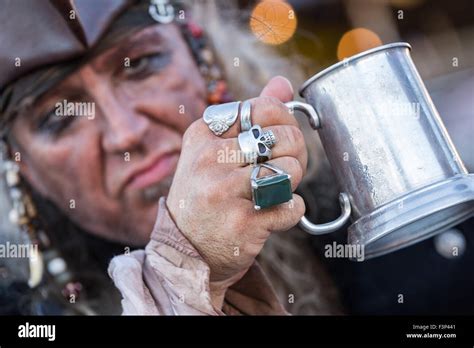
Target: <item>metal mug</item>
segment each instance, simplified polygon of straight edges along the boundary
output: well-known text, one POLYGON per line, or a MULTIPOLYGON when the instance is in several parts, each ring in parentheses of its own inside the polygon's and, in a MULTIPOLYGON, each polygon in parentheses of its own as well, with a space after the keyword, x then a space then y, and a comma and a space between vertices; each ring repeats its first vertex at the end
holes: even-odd
POLYGON ((294 101, 286 104, 290 109, 303 111, 307 115, 312 127, 317 130, 341 191, 340 198, 342 213, 338 219, 330 223, 318 225, 312 223, 304 216, 299 225, 310 234, 330 233, 342 227, 350 218, 354 222, 348 229, 348 243, 363 245, 366 259, 385 254, 413 244, 435 235, 461 222, 474 214, 474 174, 468 173, 447 132, 410 56, 410 45, 406 43, 394 43, 368 50, 336 64, 317 74, 304 83, 300 90, 307 103, 294 101))

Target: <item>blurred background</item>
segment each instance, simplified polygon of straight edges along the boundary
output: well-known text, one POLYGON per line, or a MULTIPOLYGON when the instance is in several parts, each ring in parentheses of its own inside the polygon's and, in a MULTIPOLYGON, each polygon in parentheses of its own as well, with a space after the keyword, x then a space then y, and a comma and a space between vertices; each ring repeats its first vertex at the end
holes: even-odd
POLYGON ((246 1, 242 0, 238 2, 245 15, 241 18, 250 22, 248 27, 264 44, 276 46, 283 55, 299 53, 301 57, 299 64, 309 76, 349 56, 380 45, 400 41, 408 42, 412 47, 412 56, 419 71, 469 171, 474 172, 474 143, 471 138, 474 133, 474 1, 470 0, 290 0, 276 0, 246 1))
MULTIPOLYGON (((360 52, 385 44, 403 41, 412 45, 412 57, 457 149, 469 172, 474 172, 474 0, 263 0, 258 1, 240 1, 243 22, 247 21, 249 29, 264 45, 272 45, 283 55, 290 56, 290 61, 303 70, 308 78, 314 74, 335 63, 360 52)), ((472 314, 473 310, 472 291, 474 284, 466 274, 471 271, 474 259, 473 218, 445 233, 391 254, 359 263, 346 260, 325 258, 322 246, 337 241, 340 245, 348 242, 344 231, 312 238, 312 244, 316 253, 330 272, 339 290, 344 308, 351 314, 451 314, 455 313, 472 314), (456 243, 463 252, 462 258, 450 259, 441 252, 446 244, 443 237, 456 236, 456 243), (402 293, 404 298, 402 306, 396 300, 402 293)), ((324 200, 334 180, 318 177, 318 182, 323 183, 320 191, 314 190, 318 202, 324 200)), ((328 202, 317 206, 318 221, 327 222, 338 215, 332 215, 330 219, 319 218, 327 213, 324 207, 328 202)), ((336 205, 336 191, 331 199, 336 205)), ((315 202, 308 204, 310 213, 315 202)))

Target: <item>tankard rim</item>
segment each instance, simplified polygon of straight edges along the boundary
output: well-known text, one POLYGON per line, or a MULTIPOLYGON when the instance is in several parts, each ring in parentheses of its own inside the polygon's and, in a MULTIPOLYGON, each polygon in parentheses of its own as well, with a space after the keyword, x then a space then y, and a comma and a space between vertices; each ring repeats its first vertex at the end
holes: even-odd
POLYGON ((384 50, 402 47, 410 49, 412 48, 410 44, 406 42, 396 42, 380 46, 364 51, 332 65, 317 73, 311 77, 303 83, 299 90, 299 96, 304 97, 303 93, 306 88, 318 79, 332 72, 345 65, 349 64, 354 61, 364 57, 384 50))

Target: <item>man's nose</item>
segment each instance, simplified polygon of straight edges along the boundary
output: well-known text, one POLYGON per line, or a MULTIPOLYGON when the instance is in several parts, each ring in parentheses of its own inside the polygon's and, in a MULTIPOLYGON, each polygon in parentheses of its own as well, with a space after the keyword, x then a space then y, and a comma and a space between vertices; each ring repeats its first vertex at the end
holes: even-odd
POLYGON ((80 71, 82 82, 87 88, 96 105, 95 110, 100 112, 100 116, 95 119, 99 126, 102 134, 102 146, 105 152, 110 152, 121 153, 133 150, 141 145, 149 125, 149 119, 141 113, 137 111, 131 98, 126 95, 121 95, 119 90, 114 87, 108 75, 98 73, 93 67, 85 66, 80 71))
POLYGON ((121 101, 120 98, 108 92, 105 96, 103 93, 98 103, 102 114, 103 137, 102 141, 104 150, 108 152, 123 152, 133 150, 142 144, 146 131, 149 126, 149 121, 145 116, 140 114, 134 110, 133 105, 121 101))

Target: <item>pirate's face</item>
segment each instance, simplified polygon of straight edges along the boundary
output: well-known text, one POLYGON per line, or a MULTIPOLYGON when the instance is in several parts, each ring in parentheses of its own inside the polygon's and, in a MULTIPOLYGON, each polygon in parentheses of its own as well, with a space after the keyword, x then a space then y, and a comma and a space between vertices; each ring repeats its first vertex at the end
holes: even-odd
POLYGON ((135 34, 96 57, 41 98, 35 105, 32 115, 21 115, 15 120, 12 130, 15 150, 22 154, 21 173, 37 191, 55 203, 74 221, 87 230, 106 238, 139 246, 147 241, 155 219, 158 197, 166 194, 179 158, 182 135, 193 120, 201 115, 206 105, 206 91, 204 81, 178 28, 173 24, 151 26, 135 34))

